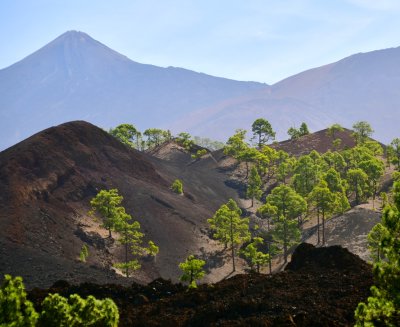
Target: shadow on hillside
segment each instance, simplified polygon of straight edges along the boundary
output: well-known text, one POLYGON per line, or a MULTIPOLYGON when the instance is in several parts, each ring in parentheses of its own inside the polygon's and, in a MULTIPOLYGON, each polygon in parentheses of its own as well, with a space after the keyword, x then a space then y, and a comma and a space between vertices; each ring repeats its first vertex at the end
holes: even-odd
POLYGON ((224 183, 226 186, 236 190, 240 198, 246 198, 246 187, 245 183, 241 182, 242 181, 231 179, 227 179, 229 180, 225 180, 224 183))
POLYGON ((200 250, 201 252, 201 256, 200 254, 199 259, 204 260, 206 263, 204 267, 204 269, 206 273, 210 273, 211 269, 218 268, 222 267, 224 265, 225 261, 225 255, 226 255, 224 250, 215 251, 211 252, 206 252, 204 248, 201 248, 200 250))

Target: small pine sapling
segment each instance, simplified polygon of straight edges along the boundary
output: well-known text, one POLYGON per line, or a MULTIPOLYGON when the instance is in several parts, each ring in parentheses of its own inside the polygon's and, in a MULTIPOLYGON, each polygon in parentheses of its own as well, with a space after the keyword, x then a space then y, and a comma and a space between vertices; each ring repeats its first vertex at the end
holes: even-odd
POLYGON ((88 247, 84 244, 81 249, 79 257, 81 262, 86 262, 86 260, 89 254, 88 247))
POLYGON ((258 273, 260 272, 260 268, 264 266, 269 265, 268 264, 270 260, 270 255, 264 253, 257 248, 262 245, 264 242, 263 238, 259 237, 255 237, 242 251, 241 249, 241 254, 246 258, 250 268, 253 271, 255 267, 258 273))
POLYGON ((204 273, 203 266, 205 265, 205 261, 200 259, 196 259, 193 255, 189 255, 185 262, 179 264, 179 268, 184 272, 180 278, 181 281, 190 283, 188 287, 191 289, 193 288, 197 288, 197 284, 196 281, 200 279, 204 276, 205 272, 204 273))
POLYGON ((183 195, 183 184, 181 180, 177 179, 172 183, 171 187, 172 191, 176 193, 181 195, 182 193, 183 195))

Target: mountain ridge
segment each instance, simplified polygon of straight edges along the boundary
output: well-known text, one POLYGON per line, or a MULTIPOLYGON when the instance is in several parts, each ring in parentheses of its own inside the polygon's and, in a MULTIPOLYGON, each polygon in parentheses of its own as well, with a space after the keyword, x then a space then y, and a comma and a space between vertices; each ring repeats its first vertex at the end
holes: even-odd
POLYGON ((398 112, 400 107, 400 48, 398 47, 352 55, 336 62, 295 74, 272 85, 250 82, 241 82, 191 71, 183 68, 161 67, 138 63, 102 44, 83 32, 70 31, 63 34, 45 46, 16 63, 0 71, 0 117, 3 127, 0 133, 0 149, 5 148, 34 133, 50 126, 73 120, 86 120, 105 129, 123 123, 132 123, 141 130, 151 127, 170 129, 175 133, 186 131, 192 134, 224 141, 238 128, 249 129, 253 121, 261 116, 268 119, 277 130, 278 139, 284 139, 287 128, 306 122, 312 130, 318 130, 336 122, 348 128, 357 120, 368 120, 376 131, 375 137, 385 143, 397 136, 397 127, 400 123, 398 112))

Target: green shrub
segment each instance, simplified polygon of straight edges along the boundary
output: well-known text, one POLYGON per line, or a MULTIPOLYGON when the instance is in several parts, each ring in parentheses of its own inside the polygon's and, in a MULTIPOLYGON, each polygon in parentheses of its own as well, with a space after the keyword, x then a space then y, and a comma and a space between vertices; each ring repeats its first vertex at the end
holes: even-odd
POLYGON ((87 258, 89 254, 88 247, 84 244, 81 249, 79 259, 80 257, 80 261, 85 262, 86 262, 86 258, 87 258))
POLYGON ((176 179, 171 186, 172 191, 178 194, 183 194, 183 185, 182 181, 181 181, 178 179, 176 179))
POLYGON ((114 302, 110 299, 99 300, 92 296, 88 296, 86 300, 76 294, 72 294, 68 300, 56 293, 48 295, 42 303, 42 310, 39 321, 39 326, 63 326, 67 327, 72 326, 98 326, 111 327, 118 326, 119 317, 118 310, 114 302))
POLYGON ((198 159, 207 154, 208 153, 206 149, 203 149, 199 150, 194 154, 193 154, 190 156, 194 159, 198 159))

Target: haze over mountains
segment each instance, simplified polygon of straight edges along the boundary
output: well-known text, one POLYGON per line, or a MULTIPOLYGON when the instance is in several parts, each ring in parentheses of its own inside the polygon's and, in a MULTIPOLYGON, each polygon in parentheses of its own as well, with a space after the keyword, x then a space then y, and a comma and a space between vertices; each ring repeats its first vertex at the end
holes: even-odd
POLYGON ((397 127, 400 123, 400 48, 389 49, 354 55, 334 63, 297 74, 271 86, 259 83, 234 81, 173 67, 163 68, 137 63, 99 43, 85 33, 72 31, 66 33, 31 55, 11 66, 0 71, 0 151, 30 135, 50 126, 72 120, 82 119, 106 128, 125 122, 131 123, 143 130, 150 127, 170 128, 173 132, 188 131, 193 134, 224 140, 238 128, 248 129, 256 118, 263 117, 269 120, 277 131, 280 139, 285 138, 287 129, 304 121, 315 131, 337 122, 349 128, 355 120, 368 120, 377 132, 373 135, 380 141, 388 142, 393 138, 399 136, 397 127))

